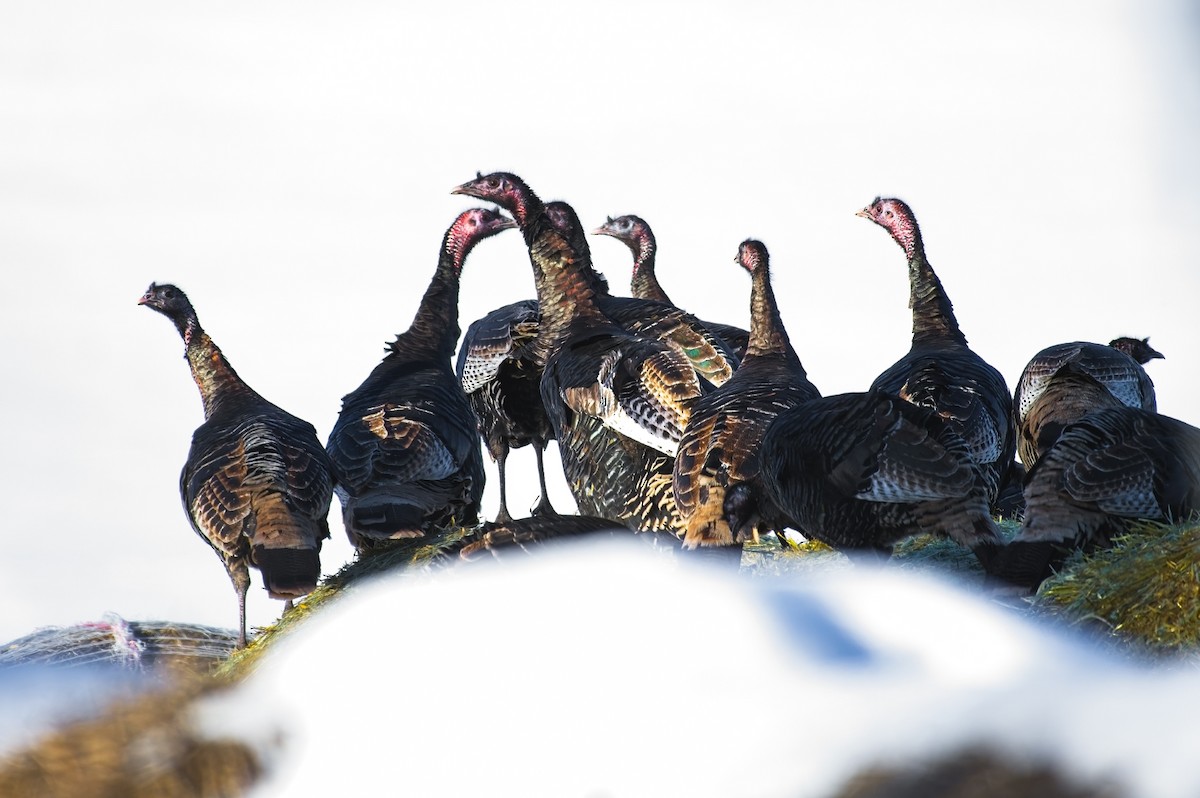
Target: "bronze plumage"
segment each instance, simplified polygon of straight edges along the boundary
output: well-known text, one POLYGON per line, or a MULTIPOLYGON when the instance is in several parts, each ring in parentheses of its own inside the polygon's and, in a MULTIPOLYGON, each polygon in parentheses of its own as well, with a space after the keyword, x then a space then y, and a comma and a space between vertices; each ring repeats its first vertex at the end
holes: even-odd
POLYGON ((184 292, 171 284, 152 284, 138 302, 170 318, 185 341, 185 354, 204 405, 205 422, 196 430, 179 480, 183 504, 194 529, 219 554, 237 593, 239 612, 239 647, 246 643, 245 603, 251 565, 259 569, 269 596, 290 601, 314 590, 320 574, 319 552, 323 540, 329 536, 327 515, 332 495, 332 468, 312 426, 261 397, 240 378, 200 324, 196 313, 184 292))

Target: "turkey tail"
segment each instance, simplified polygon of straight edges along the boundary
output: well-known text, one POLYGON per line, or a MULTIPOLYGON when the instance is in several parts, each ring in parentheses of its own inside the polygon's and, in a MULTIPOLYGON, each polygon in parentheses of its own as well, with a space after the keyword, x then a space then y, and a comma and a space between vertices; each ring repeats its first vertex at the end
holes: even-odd
POLYGON ((350 499, 344 510, 344 523, 354 537, 376 540, 415 538, 424 536, 423 524, 426 508, 414 502, 406 503, 391 495, 369 494, 363 497, 350 499))
POLYGON ((347 499, 344 505, 344 520, 347 531, 356 546, 366 542, 423 537, 430 528, 449 522, 472 525, 477 521, 477 509, 456 504, 461 490, 461 480, 427 480, 388 485, 347 499))
POLYGON ((998 550, 990 563, 985 563, 985 567, 989 574, 1012 584, 1033 589, 1058 568, 1069 553, 1069 547, 1047 540, 1029 541, 1015 540, 998 550))
POLYGON ((320 572, 319 554, 316 549, 270 548, 254 546, 252 550, 252 556, 256 565, 261 571, 264 583, 270 597, 277 599, 292 599, 301 597, 313 591, 316 587, 320 572))
POLYGON ((299 516, 288 506, 285 495, 273 492, 256 496, 252 503, 254 527, 250 533, 251 555, 253 563, 261 570, 265 587, 272 598, 289 599, 305 595, 315 589, 320 573, 319 552, 321 539, 327 534, 320 528, 323 522, 299 516))

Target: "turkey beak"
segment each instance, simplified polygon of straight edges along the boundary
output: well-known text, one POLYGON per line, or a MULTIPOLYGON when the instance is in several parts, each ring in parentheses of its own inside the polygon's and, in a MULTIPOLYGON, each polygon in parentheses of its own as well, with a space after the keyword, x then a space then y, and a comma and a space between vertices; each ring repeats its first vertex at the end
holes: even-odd
POLYGON ((602 226, 590 231, 590 235, 608 235, 610 234, 608 230, 605 226, 602 226))
POLYGON ((858 217, 867 218, 865 219, 873 220, 871 212, 871 208, 868 206, 858 211, 855 215, 858 217))
POLYGON ((150 299, 149 294, 143 294, 137 301, 137 305, 145 305, 149 303, 150 299))
POLYGON ((452 189, 451 194, 472 196, 476 196, 474 189, 474 181, 469 181, 452 189))

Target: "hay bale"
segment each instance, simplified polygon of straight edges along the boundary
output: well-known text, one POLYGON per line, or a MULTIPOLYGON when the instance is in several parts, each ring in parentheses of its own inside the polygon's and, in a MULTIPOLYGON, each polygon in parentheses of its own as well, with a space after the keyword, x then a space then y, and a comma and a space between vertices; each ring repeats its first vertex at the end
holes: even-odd
POLYGON ((200 625, 162 621, 127 621, 114 613, 106 613, 101 620, 64 627, 47 627, 0 646, 0 667, 24 665, 37 666, 48 665, 72 667, 103 664, 139 671, 177 670, 192 673, 209 673, 232 652, 237 640, 237 634, 230 630, 200 625))
POLYGON ((1094 627, 1118 643, 1157 655, 1200 657, 1200 521, 1171 526, 1147 523, 1135 525, 1130 532, 1115 539, 1111 548, 1098 550, 1088 555, 1074 554, 1057 574, 1044 582, 1031 600, 1036 610, 1087 627, 1094 627))

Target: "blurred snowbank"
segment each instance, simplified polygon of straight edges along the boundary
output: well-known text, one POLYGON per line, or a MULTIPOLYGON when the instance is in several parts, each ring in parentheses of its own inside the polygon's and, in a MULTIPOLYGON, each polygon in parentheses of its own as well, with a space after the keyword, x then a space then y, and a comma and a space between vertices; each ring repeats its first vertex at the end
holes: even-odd
POLYGON ((912 574, 856 569, 801 581, 753 581, 653 555, 636 546, 605 543, 573 547, 521 562, 483 565, 422 580, 383 578, 335 605, 274 651, 240 688, 208 701, 198 714, 208 735, 245 739, 263 753, 270 775, 254 796, 343 794, 345 789, 415 795, 628 796, 827 795, 866 766, 912 763, 974 746, 1009 755, 1017 762, 1050 762, 1086 783, 1120 784, 1136 795, 1200 795, 1200 772, 1189 764, 1200 743, 1200 729, 1183 709, 1200 701, 1200 674, 1136 668, 943 582, 912 574))
POLYGON ((22 749, 34 743, 44 735, 71 723, 97 717, 107 708, 146 689, 150 684, 139 675, 118 666, 97 664, 83 667, 23 666, 0 668, 0 756, 22 749))

